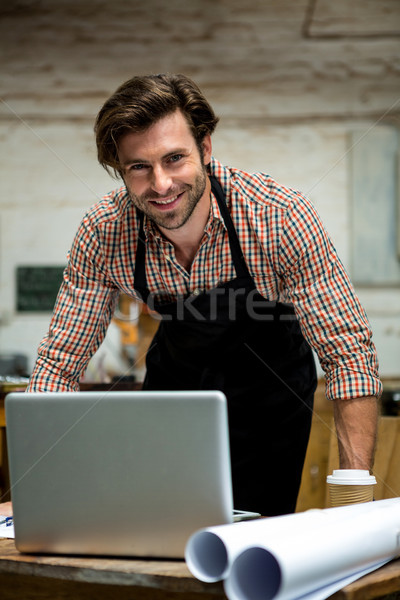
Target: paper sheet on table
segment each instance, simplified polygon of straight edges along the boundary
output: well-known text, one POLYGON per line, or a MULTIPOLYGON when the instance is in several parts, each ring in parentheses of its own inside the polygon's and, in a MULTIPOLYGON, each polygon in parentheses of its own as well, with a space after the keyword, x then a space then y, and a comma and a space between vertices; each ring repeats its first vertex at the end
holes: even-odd
POLYGON ((293 600, 303 596, 311 598, 325 598, 331 593, 323 590, 329 586, 343 587, 345 578, 357 579, 364 573, 397 556, 399 552, 400 512, 400 498, 330 509, 315 510, 240 524, 220 526, 197 532, 189 541, 186 551, 187 564, 193 574, 204 581, 214 581, 224 579, 225 592, 230 600, 243 600, 258 597, 280 600, 293 600))
POLYGON ((379 568, 385 564, 387 564, 388 560, 380 562, 369 568, 355 573, 352 575, 334 582, 324 587, 297 598, 296 600, 325 600, 339 590, 360 578, 379 568))
MULTIPOLYGON (((14 539, 15 535, 14 531, 14 527, 13 523, 7 525, 6 523, 0 523, 0 538, 7 538, 14 539)), ((0 521, 2 519, 1 515, 0 517, 0 521)))

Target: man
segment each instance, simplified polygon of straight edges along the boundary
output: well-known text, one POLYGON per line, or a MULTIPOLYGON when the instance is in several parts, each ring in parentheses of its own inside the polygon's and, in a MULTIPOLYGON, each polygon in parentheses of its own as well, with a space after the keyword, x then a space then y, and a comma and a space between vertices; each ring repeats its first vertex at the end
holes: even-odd
POLYGON ((309 434, 316 378, 311 346, 317 352, 327 380, 327 397, 333 399, 342 468, 372 468, 380 384, 369 324, 334 249, 312 205, 298 193, 284 188, 263 173, 253 175, 225 167, 212 157, 211 136, 219 120, 195 83, 181 75, 137 76, 123 84, 101 108, 95 126, 99 163, 122 178, 124 185, 101 200, 85 215, 73 244, 48 335, 42 342, 29 390, 75 390, 88 361, 102 341, 120 291, 142 300, 163 317, 148 353, 144 389, 221 389, 228 398, 232 469, 235 507, 271 516, 294 511, 309 434))

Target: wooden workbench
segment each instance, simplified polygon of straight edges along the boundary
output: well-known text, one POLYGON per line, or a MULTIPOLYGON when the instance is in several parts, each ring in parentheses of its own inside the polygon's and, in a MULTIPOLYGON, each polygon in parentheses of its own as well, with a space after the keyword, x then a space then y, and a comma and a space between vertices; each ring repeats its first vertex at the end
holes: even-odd
MULTIPOLYGON (((99 600, 183 600, 222 600, 226 598, 221 583, 206 584, 194 578, 189 571, 184 561, 136 560, 109 558, 84 558, 57 556, 30 556, 20 554, 15 548, 13 540, 0 539, 0 599, 5 600, 13 599, 36 600, 85 600, 92 598, 99 600)), ((400 559, 392 562, 378 570, 365 576, 331 596, 331 600, 400 600, 400 559)), ((0 442, 0 466, 2 445, 5 453, 5 432, 4 393, 0 397, 0 433, 4 433, 0 442)), ((3 486, 9 476, 3 472, 3 486)), ((9 498, 3 497, 2 502, 9 498)))
MULTIPOLYGON (((153 560, 52 556, 32 556, 20 554, 15 548, 13 540, 0 539, 0 587, 2 600, 54 600, 63 599, 86 600, 90 599, 103 600, 199 600, 221 600, 225 599, 222 583, 209 584, 201 582, 192 576, 183 560, 153 560)), ((400 560, 396 560, 374 572, 367 575, 331 596, 331 600, 373 600, 383 597, 392 600, 400 597, 400 560)))

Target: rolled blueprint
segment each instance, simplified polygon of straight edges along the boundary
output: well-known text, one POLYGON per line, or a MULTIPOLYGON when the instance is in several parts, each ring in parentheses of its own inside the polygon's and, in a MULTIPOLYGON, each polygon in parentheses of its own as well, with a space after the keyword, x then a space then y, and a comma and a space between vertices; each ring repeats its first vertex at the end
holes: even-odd
MULTIPOLYGON (((237 555, 232 564, 224 584, 226 594, 230 600, 253 600, 261 598, 265 600, 294 600, 353 574, 380 566, 384 561, 396 557, 400 551, 400 499, 388 501, 370 502, 366 511, 366 504, 353 506, 359 509, 351 518, 335 518, 322 525, 320 519, 310 526, 307 534, 299 536, 294 532, 285 531, 283 535, 266 536, 261 543, 247 540, 247 548, 237 555)), ((343 510, 349 507, 344 507, 337 510, 343 510)))
POLYGON ((376 509, 377 504, 388 507, 394 504, 400 507, 400 499, 391 499, 377 502, 326 509, 315 509, 300 513, 262 519, 206 528, 193 533, 186 546, 185 556, 188 567, 194 576, 205 582, 213 582, 224 579, 228 576, 232 564, 236 557, 249 547, 271 544, 276 540, 298 538, 303 541, 313 529, 328 525, 333 528, 336 522, 352 519, 356 515, 364 514, 376 509))

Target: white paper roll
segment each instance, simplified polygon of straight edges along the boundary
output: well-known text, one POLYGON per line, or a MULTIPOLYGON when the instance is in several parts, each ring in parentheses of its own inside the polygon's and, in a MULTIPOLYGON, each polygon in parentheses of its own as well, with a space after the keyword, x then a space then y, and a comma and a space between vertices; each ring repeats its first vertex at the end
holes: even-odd
POLYGON ((322 511, 316 510, 298 514, 294 521, 292 515, 287 515, 271 518, 264 518, 246 522, 213 527, 201 530, 192 535, 186 546, 185 558, 190 571, 199 579, 206 582, 213 582, 223 579, 227 576, 232 562, 235 558, 247 545, 260 536, 265 540, 276 531, 283 532, 294 528, 299 531, 308 527, 311 522, 323 518, 322 511))
POLYGON ((400 532, 400 499, 353 505, 356 511, 348 520, 348 506, 332 510, 347 512, 347 516, 342 519, 337 511, 335 517, 322 524, 320 519, 312 522, 306 535, 298 535, 297 531, 285 531, 282 536, 264 537, 264 541, 259 540, 255 543, 247 539, 248 544, 234 560, 224 584, 226 593, 230 600, 293 600, 345 577, 374 566, 399 554, 400 532))
POLYGON ((313 528, 335 523, 372 510, 378 504, 384 502, 386 506, 390 506, 394 499, 371 503, 367 503, 327 509, 315 509, 300 513, 287 515, 207 528, 198 531, 193 534, 186 545, 185 557, 188 567, 194 576, 205 582, 213 582, 224 579, 228 576, 232 563, 239 554, 249 547, 270 543, 276 538, 295 536, 306 536, 313 528))

